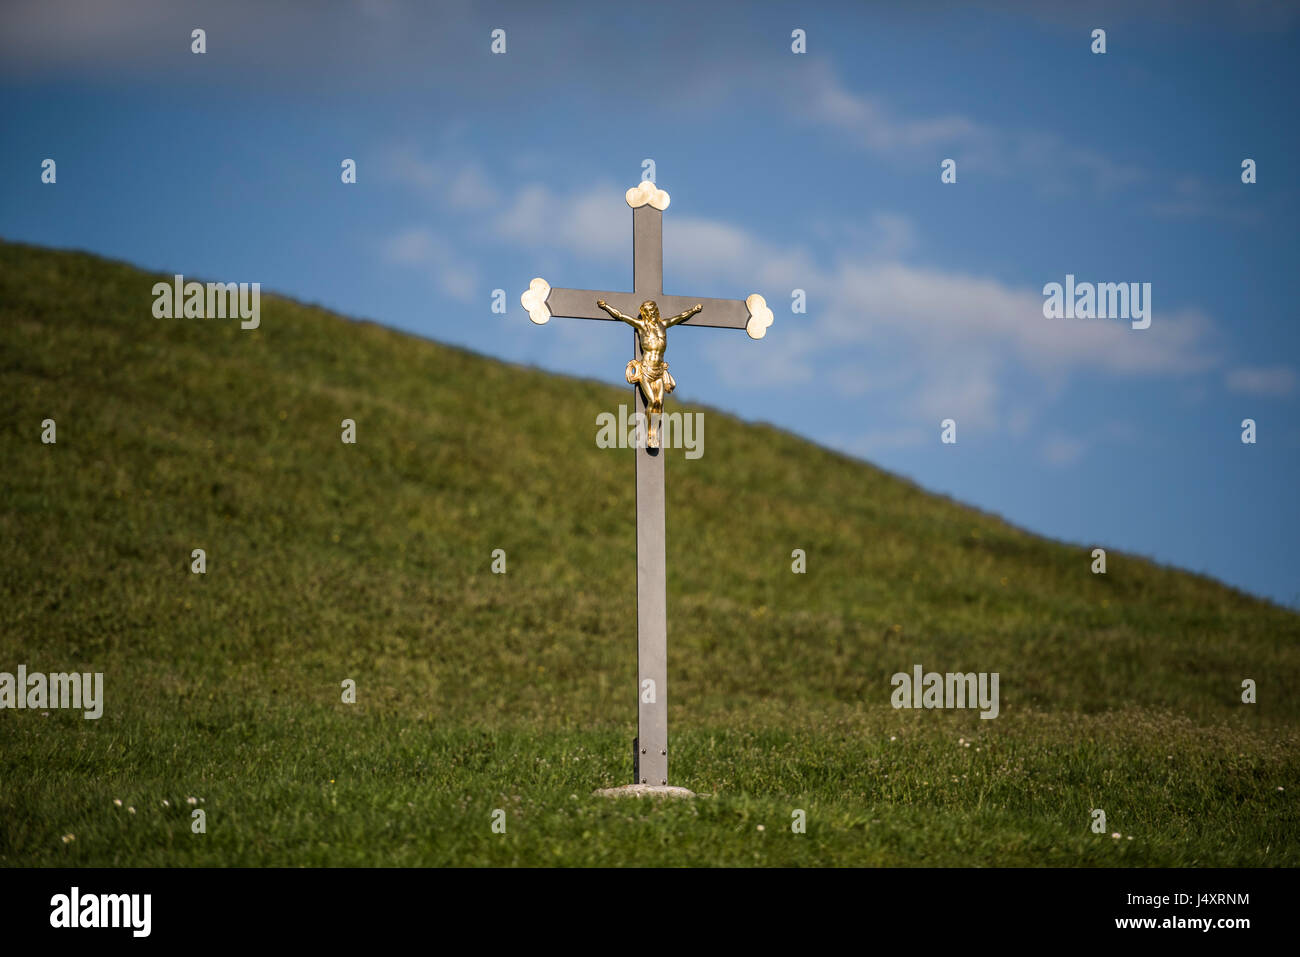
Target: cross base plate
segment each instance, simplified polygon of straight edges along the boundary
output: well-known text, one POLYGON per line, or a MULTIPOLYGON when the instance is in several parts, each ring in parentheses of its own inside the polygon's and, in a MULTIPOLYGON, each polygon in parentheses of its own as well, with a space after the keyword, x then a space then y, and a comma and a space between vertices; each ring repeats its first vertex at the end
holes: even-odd
POLYGON ((593 796, 612 797, 635 797, 639 798, 643 796, 658 797, 696 797, 695 793, 684 787, 641 784, 631 784, 617 787, 598 789, 593 792, 593 796))

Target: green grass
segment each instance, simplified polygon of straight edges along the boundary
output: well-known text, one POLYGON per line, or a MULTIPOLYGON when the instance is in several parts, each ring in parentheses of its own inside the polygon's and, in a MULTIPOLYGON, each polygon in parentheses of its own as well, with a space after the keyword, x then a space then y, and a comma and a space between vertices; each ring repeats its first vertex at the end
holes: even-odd
POLYGON ((234 321, 153 319, 152 275, 89 256, 0 243, 0 600, 0 671, 104 671, 107 705, 98 722, 62 711, 0 711, 0 865, 388 864, 1289 865, 1300 863, 1300 616, 1204 578, 1110 550, 1106 576, 1090 574, 1091 546, 1050 542, 788 434, 708 411, 704 457, 668 456, 671 779, 706 795, 689 802, 609 801, 590 791, 628 781, 635 720, 634 493, 630 452, 595 448, 595 415, 628 401, 628 391, 512 366, 266 295, 259 330, 242 332, 234 321), (1001 716, 891 709, 889 676, 919 663, 928 670, 1000 672, 1001 716), (207 834, 191 834, 189 796, 207 813, 207 834), (1242 678, 1259 682, 1259 704, 1240 703, 1242 678), (207 550, 207 575, 189 573, 191 549, 207 550), (340 443, 341 419, 357 420, 358 444, 340 443), (808 574, 791 574, 792 549, 807 550, 808 574), (1107 834, 1090 832, 1090 808, 1106 811, 1107 834), (44 418, 57 420, 58 444, 40 443, 44 418), (357 681, 358 703, 340 702, 342 679, 357 681), (507 551, 508 574, 490 573, 495 548, 507 551), (807 834, 791 833, 793 810, 807 811, 807 834), (505 810, 506 833, 491 831, 493 810, 505 810))

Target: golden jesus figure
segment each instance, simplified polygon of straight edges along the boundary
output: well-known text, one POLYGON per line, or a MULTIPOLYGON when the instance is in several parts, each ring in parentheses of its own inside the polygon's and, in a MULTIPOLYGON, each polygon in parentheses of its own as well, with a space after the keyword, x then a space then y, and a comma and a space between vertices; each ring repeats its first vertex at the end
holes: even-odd
POLYGON ((626 368, 626 378, 629 383, 638 384, 646 402, 648 425, 647 447, 658 448, 657 421, 662 412, 664 396, 675 389, 675 381, 668 371, 668 365, 663 359, 667 344, 666 329, 688 319, 702 311, 702 304, 697 304, 683 313, 664 320, 660 316, 657 305, 653 300, 646 300, 641 304, 638 317, 630 317, 610 306, 603 300, 598 300, 596 304, 613 318, 631 325, 637 331, 641 352, 641 360, 631 359, 626 368))

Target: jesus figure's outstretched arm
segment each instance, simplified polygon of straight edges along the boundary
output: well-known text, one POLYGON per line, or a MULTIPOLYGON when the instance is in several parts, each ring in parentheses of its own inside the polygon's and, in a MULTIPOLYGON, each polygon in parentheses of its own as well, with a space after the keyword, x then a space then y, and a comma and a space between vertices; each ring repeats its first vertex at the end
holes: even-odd
POLYGON ((609 305, 603 300, 597 300, 597 306, 615 319, 620 320, 632 326, 639 331, 643 328, 643 321, 638 317, 631 317, 622 313, 615 308, 609 305))
POLYGON ((702 304, 696 304, 696 305, 682 313, 665 320, 665 327, 671 327, 684 321, 701 312, 703 308, 702 304))

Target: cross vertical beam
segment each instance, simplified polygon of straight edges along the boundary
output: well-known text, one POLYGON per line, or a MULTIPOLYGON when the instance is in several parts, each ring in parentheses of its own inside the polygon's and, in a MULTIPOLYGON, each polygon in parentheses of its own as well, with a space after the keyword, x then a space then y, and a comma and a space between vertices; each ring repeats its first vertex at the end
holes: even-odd
MULTIPOLYGON (((660 448, 649 448, 639 441, 635 450, 637 539, 637 603, 638 719, 637 754, 638 783, 664 785, 668 784, 666 584, 666 529, 664 457, 660 448)), ((634 209, 634 293, 638 299, 657 299, 662 297, 662 211, 646 205, 634 209)), ((635 408, 642 416, 638 421, 649 422, 649 410, 640 389, 633 385, 635 408)), ((636 358, 642 358, 639 337, 633 332, 636 358)))

